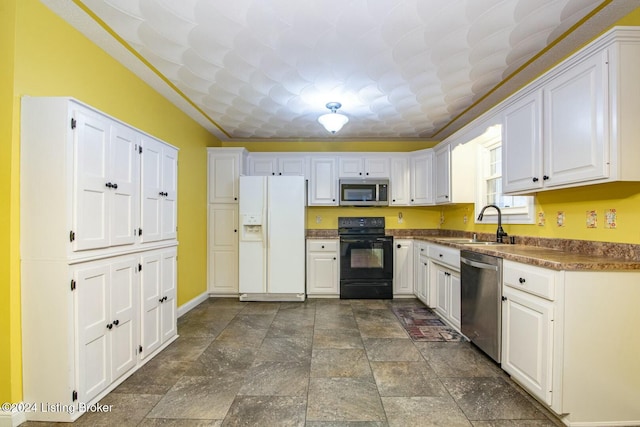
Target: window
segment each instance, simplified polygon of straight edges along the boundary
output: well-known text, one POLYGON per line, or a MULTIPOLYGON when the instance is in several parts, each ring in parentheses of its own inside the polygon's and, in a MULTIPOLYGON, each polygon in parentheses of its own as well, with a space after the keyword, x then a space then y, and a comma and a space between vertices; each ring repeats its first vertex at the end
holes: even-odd
MULTIPOLYGON (((500 124, 490 128, 474 141, 478 144, 479 149, 478 180, 478 188, 475 207, 476 218, 483 206, 490 205, 495 205, 499 207, 502 213, 502 220, 504 224, 514 223, 529 224, 534 222, 534 198, 530 196, 511 196, 502 194, 502 164, 501 133, 500 124)), ((489 208, 484 214, 483 223, 497 223, 497 211, 489 208)))

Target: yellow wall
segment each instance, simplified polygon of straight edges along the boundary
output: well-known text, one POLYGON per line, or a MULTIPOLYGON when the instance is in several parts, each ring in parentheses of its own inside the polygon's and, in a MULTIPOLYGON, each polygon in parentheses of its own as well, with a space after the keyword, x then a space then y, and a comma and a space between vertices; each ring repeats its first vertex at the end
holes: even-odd
POLYGON ((21 96, 71 96, 174 145, 179 148, 179 194, 178 205, 179 219, 178 306, 206 291, 206 146, 220 146, 218 140, 141 80, 36 0, 3 0, 0 5, 0 148, 0 223, 4 232, 0 234, 0 364, 0 402, 22 400, 21 366, 19 228, 19 105, 21 96))

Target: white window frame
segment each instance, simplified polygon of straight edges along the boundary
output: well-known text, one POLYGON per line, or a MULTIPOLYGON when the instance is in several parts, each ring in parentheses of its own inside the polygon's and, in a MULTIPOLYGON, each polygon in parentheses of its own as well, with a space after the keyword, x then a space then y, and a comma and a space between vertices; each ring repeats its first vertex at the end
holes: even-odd
MULTIPOLYGON (((490 160, 490 150, 502 146, 501 125, 496 125, 488 128, 486 132, 474 140, 478 146, 478 158, 476 182, 475 219, 475 223, 480 224, 484 223, 497 224, 498 220, 498 214, 497 210, 490 208, 484 212, 482 221, 478 221, 477 217, 482 209, 486 205, 487 195, 487 187, 486 183, 489 164, 490 160)), ((502 224, 531 224, 535 223, 535 202, 533 196, 527 196, 527 203, 525 207, 509 208, 501 208, 502 216, 502 224)))

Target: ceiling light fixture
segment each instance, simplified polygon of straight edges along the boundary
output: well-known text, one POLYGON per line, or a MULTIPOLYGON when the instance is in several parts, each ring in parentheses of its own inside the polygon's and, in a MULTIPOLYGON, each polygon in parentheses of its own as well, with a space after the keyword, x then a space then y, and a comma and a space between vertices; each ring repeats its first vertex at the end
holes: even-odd
POLYGON ((337 132, 349 121, 348 117, 344 115, 336 112, 341 107, 341 103, 337 102, 330 102, 325 105, 332 112, 323 115, 318 118, 318 122, 328 131, 333 134, 337 132))

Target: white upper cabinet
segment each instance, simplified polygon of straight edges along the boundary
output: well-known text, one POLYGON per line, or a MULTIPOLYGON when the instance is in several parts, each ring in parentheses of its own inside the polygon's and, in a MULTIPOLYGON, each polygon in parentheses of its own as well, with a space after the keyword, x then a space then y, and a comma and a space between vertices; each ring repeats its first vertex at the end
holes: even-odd
POLYGON ((251 153, 248 157, 248 174, 252 176, 285 175, 307 176, 307 160, 306 156, 287 153, 270 153, 251 153))
POLYGON ((138 150, 139 138, 137 133, 131 129, 93 111, 76 106, 74 110, 75 128, 72 124, 75 156, 75 182, 73 220, 75 237, 72 242, 74 250, 87 250, 134 243, 139 222, 137 218, 138 209, 139 155, 138 150))
POLYGON ((435 170, 434 174, 435 188, 435 203, 449 203, 450 201, 451 185, 450 187, 451 180, 450 176, 451 172, 451 149, 449 144, 443 144, 435 149, 435 170))
POLYGON ((152 138, 148 137, 143 139, 142 170, 142 241, 147 242, 177 238, 177 149, 152 138))
POLYGON ((308 205, 338 206, 337 192, 336 157, 312 157, 310 161, 310 176, 308 192, 308 205))
POLYGON ((541 188, 543 184, 541 169, 542 155, 541 124, 542 100, 541 90, 526 94, 506 107, 502 116, 502 149, 504 161, 503 163, 502 178, 504 192, 509 192, 541 188))
POLYGON ((238 203, 239 183, 239 176, 244 173, 247 151, 241 148, 208 148, 208 199, 209 203, 238 203))
POLYGON ((635 181, 640 179, 640 169, 633 166, 640 156, 640 147, 634 141, 639 132, 640 99, 637 95, 640 88, 637 72, 640 62, 640 31, 627 28, 614 29, 532 83, 505 105, 502 113, 503 133, 503 189, 505 193, 520 193, 622 180, 635 181))
POLYGON ((410 162, 410 205, 426 205, 433 204, 435 199, 433 192, 433 153, 432 149, 426 149, 411 153, 410 162))
POLYGON ((410 203, 410 181, 409 158, 403 154, 398 156, 392 156, 390 162, 390 205, 395 206, 408 206, 410 203))
POLYGON ((355 156, 340 156, 338 159, 339 178, 389 178, 390 174, 389 160, 388 155, 377 155, 371 154, 363 157, 355 156))

